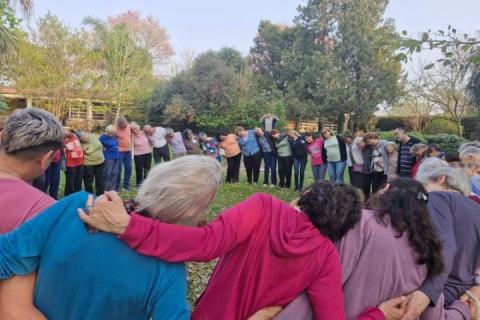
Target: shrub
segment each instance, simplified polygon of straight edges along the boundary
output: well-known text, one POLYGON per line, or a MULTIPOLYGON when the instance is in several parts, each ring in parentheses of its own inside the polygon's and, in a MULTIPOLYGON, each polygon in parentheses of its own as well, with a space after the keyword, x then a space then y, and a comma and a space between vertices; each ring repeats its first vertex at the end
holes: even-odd
POLYGON ((397 116, 393 117, 394 116, 390 117, 378 117, 377 119, 376 128, 380 131, 391 131, 396 129, 396 128, 405 126, 405 119, 406 118, 397 116))
POLYGON ((468 116, 463 118, 462 119, 462 124, 464 128, 464 135, 467 139, 472 140, 480 140, 480 116, 468 116))
MULTIPOLYGON (((379 138, 382 140, 391 141, 395 141, 394 130, 390 131, 384 131, 378 132, 379 138)), ((427 139, 426 138, 422 133, 418 132, 414 132, 408 132, 408 134, 412 137, 414 137, 421 141, 423 143, 428 143, 427 139)))
POLYGON ((426 138, 429 144, 436 144, 440 146, 444 152, 450 153, 451 152, 457 152, 461 144, 466 142, 467 141, 463 138, 457 135, 453 134, 438 134, 436 135, 432 135, 426 136, 426 138))
POLYGON ((454 134, 452 135, 458 134, 458 131, 457 126, 455 122, 451 120, 446 118, 442 118, 438 117, 439 118, 434 118, 423 130, 424 134, 428 135, 447 134, 454 134))

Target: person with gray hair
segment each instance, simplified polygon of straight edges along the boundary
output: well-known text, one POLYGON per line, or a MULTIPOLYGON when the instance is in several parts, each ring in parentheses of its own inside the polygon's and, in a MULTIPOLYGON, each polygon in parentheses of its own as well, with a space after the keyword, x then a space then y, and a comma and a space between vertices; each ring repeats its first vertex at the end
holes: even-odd
POLYGON ((470 308, 460 301, 468 302, 474 305, 473 299, 464 294, 480 297, 479 291, 473 288, 476 282, 475 272, 480 266, 480 223, 479 206, 468 198, 470 191, 468 177, 463 170, 450 167, 446 162, 437 158, 428 158, 421 164, 417 175, 417 180, 423 183, 429 193, 427 200, 430 215, 436 232, 443 246, 444 271, 440 275, 426 279, 420 288, 411 295, 407 304, 407 311, 403 319, 409 320, 416 319, 423 313, 421 320, 433 320, 442 319, 444 305, 448 313, 452 312, 457 316, 450 319, 471 319, 470 308))
POLYGON ((165 131, 166 132, 165 137, 167 141, 171 148, 172 152, 173 159, 176 159, 187 155, 187 151, 185 145, 183 141, 182 133, 180 132, 176 132, 171 128, 166 128, 165 131))
MULTIPOLYGON (((34 108, 16 110, 9 118, 4 126, 1 138, 0 151, 0 204, 4 210, 0 222, 0 235, 12 230, 38 214, 55 202, 51 197, 30 185, 33 180, 42 175, 63 145, 63 128, 57 119, 48 112, 34 108)), ((46 319, 33 305, 32 299, 35 274, 24 277, 16 277, 0 283, 0 319, 46 319)))
POLYGON ((114 125, 108 125, 105 130, 105 133, 101 135, 99 139, 103 146, 103 150, 105 161, 104 181, 105 191, 117 190, 117 182, 119 161, 119 157, 118 142, 115 133, 116 130, 114 125))
POLYGON ((460 153, 460 162, 462 167, 470 178, 471 186, 472 190, 473 200, 480 203, 480 148, 472 145, 462 149, 460 153))
POLYGON ((117 182, 117 190, 118 192, 122 184, 122 171, 124 171, 123 178, 123 189, 129 191, 130 189, 130 183, 132 168, 132 132, 131 127, 125 117, 121 116, 116 119, 116 129, 115 134, 117 139, 119 152, 119 158, 117 182))

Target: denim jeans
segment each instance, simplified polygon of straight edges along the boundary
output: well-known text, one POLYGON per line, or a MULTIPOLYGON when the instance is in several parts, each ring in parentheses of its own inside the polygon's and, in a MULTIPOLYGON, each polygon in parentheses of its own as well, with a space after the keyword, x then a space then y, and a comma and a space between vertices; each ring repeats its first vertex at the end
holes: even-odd
POLYGON ((277 158, 274 152, 265 152, 263 153, 264 165, 264 184, 268 185, 270 180, 272 185, 276 185, 277 183, 277 179, 276 166, 277 158), (271 177, 271 180, 268 179, 271 177))
POLYGON ((295 189, 298 191, 302 191, 303 188, 305 171, 308 160, 308 158, 304 158, 300 159, 294 158, 294 173, 295 189))
POLYGON ((104 161, 105 165, 104 170, 105 170, 104 174, 105 190, 108 191, 115 191, 117 188, 118 168, 119 160, 117 159, 113 160, 107 159, 104 161))
POLYGON ((312 171, 315 183, 322 180, 325 180, 326 173, 327 169, 327 165, 323 164, 324 165, 312 165, 312 171))
POLYGON ((75 192, 81 191, 82 189, 82 183, 83 177, 84 167, 85 166, 82 165, 75 167, 66 167, 65 176, 66 176, 65 185, 64 195, 67 196, 75 192))
POLYGON ((56 200, 58 199, 58 193, 60 180, 61 162, 62 161, 57 161, 59 162, 52 162, 45 172, 45 176, 46 190, 50 196, 56 200))
POLYGON ((89 193, 94 194, 93 190, 93 185, 95 182, 95 194, 98 196, 104 194, 104 170, 105 172, 104 166, 104 162, 97 165, 86 165, 84 168, 83 183, 84 181, 85 191, 89 193))
POLYGON ((339 183, 343 183, 344 181, 344 173, 346 166, 346 161, 338 161, 336 162, 328 162, 328 172, 330 177, 330 181, 339 183))
POLYGON ((119 153, 118 175, 117 178, 117 189, 119 189, 121 185, 122 172, 124 168, 123 185, 124 189, 129 190, 130 188, 130 181, 132 170, 132 156, 131 151, 124 151, 120 152, 119 153))

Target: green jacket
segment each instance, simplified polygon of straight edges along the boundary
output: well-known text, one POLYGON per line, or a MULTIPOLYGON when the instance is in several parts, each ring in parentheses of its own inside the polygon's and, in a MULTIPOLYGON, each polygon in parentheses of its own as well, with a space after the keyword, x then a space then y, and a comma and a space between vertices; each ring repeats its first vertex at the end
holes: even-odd
POLYGON ((292 149, 291 144, 289 138, 285 135, 279 138, 280 139, 276 142, 277 152, 277 156, 280 157, 287 157, 292 156, 292 149))
POLYGON ((99 140, 99 138, 97 135, 90 133, 88 137, 88 141, 82 144, 82 148, 84 152, 85 165, 98 165, 103 163, 104 161, 103 146, 99 140))

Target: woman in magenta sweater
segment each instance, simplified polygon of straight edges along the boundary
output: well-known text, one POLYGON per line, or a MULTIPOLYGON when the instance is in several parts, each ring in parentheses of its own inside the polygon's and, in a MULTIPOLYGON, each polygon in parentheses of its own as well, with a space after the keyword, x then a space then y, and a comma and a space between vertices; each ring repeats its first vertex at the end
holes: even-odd
MULTIPOLYGON (((114 194, 108 194, 112 201, 96 204, 89 215, 81 214, 81 219, 98 229, 122 235, 121 239, 139 253, 173 262, 180 261, 208 261, 221 257, 214 272, 192 315, 192 319, 246 319, 257 311, 270 306, 284 306, 291 302, 301 293, 306 291, 312 304, 316 319, 345 320, 341 283, 341 267, 337 251, 331 241, 323 235, 342 235, 357 223, 361 214, 361 198, 355 189, 349 186, 323 182, 321 187, 315 188, 315 198, 310 192, 308 200, 301 206, 302 212, 269 195, 257 194, 226 211, 206 227, 199 228, 160 223, 136 214, 129 216, 123 208, 122 201, 114 194)), ((384 319, 382 313, 374 308, 358 319, 384 319)))

